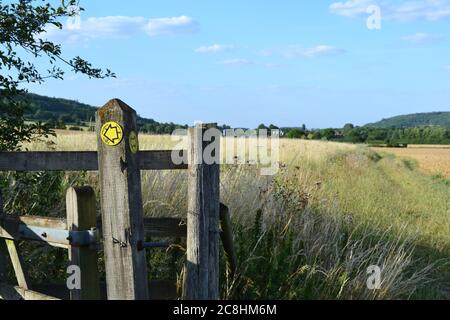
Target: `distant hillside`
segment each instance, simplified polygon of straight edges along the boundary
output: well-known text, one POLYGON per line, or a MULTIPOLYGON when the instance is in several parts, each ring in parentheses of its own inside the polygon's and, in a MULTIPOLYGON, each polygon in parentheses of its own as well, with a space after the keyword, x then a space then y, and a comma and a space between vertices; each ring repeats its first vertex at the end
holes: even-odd
POLYGON ((25 115, 28 120, 47 121, 55 120, 56 121, 61 120, 67 124, 78 124, 90 122, 95 122, 95 113, 97 108, 77 101, 59 98, 54 98, 32 94, 28 94, 20 99, 24 101, 30 106, 25 115))
POLYGON ((433 126, 450 127, 450 112, 433 112, 429 113, 421 113, 397 116, 385 119, 378 122, 367 124, 366 127, 391 128, 403 128, 410 127, 429 126, 433 126))
MULTIPOLYGON (((42 96, 30 93, 19 98, 28 104, 29 108, 26 113, 26 119, 32 121, 40 121, 55 124, 56 127, 67 125, 89 126, 95 123, 95 114, 98 108, 72 100, 42 96)), ((142 132, 165 134, 171 133, 178 128, 183 128, 187 126, 170 123, 160 123, 152 119, 138 117, 138 124, 142 132)))

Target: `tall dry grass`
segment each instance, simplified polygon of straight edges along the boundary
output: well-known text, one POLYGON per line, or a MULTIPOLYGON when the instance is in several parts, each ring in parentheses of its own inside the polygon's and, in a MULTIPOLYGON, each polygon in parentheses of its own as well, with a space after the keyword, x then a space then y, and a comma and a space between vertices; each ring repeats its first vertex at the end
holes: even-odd
MULTIPOLYGON (((448 279, 446 252, 449 248, 450 215, 449 188, 443 181, 437 181, 416 171, 397 158, 382 156, 364 147, 326 142, 282 139, 280 143, 281 151, 281 171, 275 176, 262 176, 255 165, 223 165, 221 173, 221 201, 231 209, 239 261, 239 275, 232 279, 222 274, 222 292, 224 298, 287 299, 356 299, 447 298, 450 294, 445 283, 448 279), (380 290, 368 290, 366 283, 368 278, 367 269, 371 264, 382 267, 382 285, 380 290)), ((187 188, 185 171, 149 171, 142 173, 142 187, 145 215, 185 217, 187 188)), ((34 142, 23 147, 31 150, 96 150, 96 141, 93 133, 77 132, 72 134, 62 133, 49 141, 34 142)), ((178 143, 168 136, 140 135, 141 150, 174 148, 178 143)), ((92 173, 79 178, 66 179, 67 184, 84 182, 96 186, 98 177, 92 173)))

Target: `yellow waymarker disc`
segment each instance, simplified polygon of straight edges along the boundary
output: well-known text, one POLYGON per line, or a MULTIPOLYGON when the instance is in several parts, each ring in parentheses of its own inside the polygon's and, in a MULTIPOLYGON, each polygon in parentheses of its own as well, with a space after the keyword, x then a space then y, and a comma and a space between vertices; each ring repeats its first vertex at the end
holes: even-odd
POLYGON ((120 144, 123 139, 123 130, 121 126, 117 123, 115 122, 107 122, 102 126, 100 134, 103 142, 107 145, 111 146, 115 146, 119 144, 120 144))
POLYGON ((138 151, 138 140, 137 135, 135 131, 131 131, 129 135, 129 141, 130 149, 132 153, 137 153, 138 151))

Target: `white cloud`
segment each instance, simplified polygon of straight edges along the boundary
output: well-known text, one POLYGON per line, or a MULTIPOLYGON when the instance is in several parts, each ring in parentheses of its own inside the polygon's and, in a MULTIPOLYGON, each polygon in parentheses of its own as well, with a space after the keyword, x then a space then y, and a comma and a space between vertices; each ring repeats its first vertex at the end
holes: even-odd
POLYGON ((254 63, 246 59, 230 59, 228 60, 219 61, 218 64, 222 65, 235 66, 249 65, 254 63))
POLYGON ((79 24, 75 26, 66 23, 61 30, 52 25, 48 26, 46 33, 40 36, 61 41, 74 42, 84 42, 96 39, 126 38, 139 33, 144 33, 151 37, 189 33, 195 32, 198 26, 195 20, 190 17, 184 16, 165 18, 148 19, 143 17, 117 16, 108 16, 104 17, 91 17, 84 20, 82 18, 79 24))
POLYGON ((234 48, 234 46, 230 45, 213 44, 213 45, 206 46, 202 46, 196 49, 195 52, 200 53, 214 53, 226 51, 230 50, 234 48))
POLYGON ((340 54, 344 52, 344 50, 333 46, 327 45, 319 45, 314 47, 308 48, 303 47, 298 45, 291 45, 283 48, 271 49, 266 49, 261 51, 260 54, 264 56, 270 56, 278 54, 286 58, 291 58, 302 57, 311 58, 323 56, 330 56, 340 54))
POLYGON ((305 57, 309 57, 326 56, 339 54, 343 52, 343 50, 335 47, 334 46, 324 45, 320 45, 312 48, 308 48, 304 50, 303 54, 305 57))
POLYGON ((387 20, 403 21, 422 20, 434 21, 443 19, 450 18, 450 4, 448 0, 417 0, 400 2, 391 0, 380 0, 376 1, 370 0, 350 0, 346 1, 333 2, 329 7, 330 12, 334 14, 347 17, 368 16, 366 12, 367 8, 371 5, 378 5, 381 9, 382 17, 387 20))
POLYGON ((427 44, 434 43, 443 39, 443 36, 439 35, 435 35, 427 33, 416 33, 416 34, 405 36, 401 38, 404 41, 415 44, 427 44))
POLYGON ((345 2, 336 2, 331 4, 329 8, 330 12, 342 16, 351 17, 365 15, 367 8, 375 2, 371 0, 350 0, 345 2))
POLYGON ((186 16, 179 16, 179 17, 152 19, 148 21, 144 29, 150 36, 169 35, 175 34, 190 33, 196 31, 198 26, 196 22, 190 17, 186 16))
POLYGON ((450 3, 446 0, 424 0, 420 1, 411 1, 405 2, 399 5, 391 5, 390 8, 389 19, 407 21, 412 20, 423 20, 434 21, 443 19, 450 18, 450 3))

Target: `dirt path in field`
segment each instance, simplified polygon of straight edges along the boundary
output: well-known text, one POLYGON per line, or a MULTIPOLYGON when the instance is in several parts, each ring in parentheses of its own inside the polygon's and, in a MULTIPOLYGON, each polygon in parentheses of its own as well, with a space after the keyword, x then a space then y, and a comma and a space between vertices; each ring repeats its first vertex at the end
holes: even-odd
POLYGON ((432 174, 440 174, 450 180, 450 147, 448 146, 422 145, 424 146, 415 145, 407 148, 371 148, 375 150, 375 151, 391 153, 401 157, 413 158, 417 161, 420 168, 427 173, 432 174))

